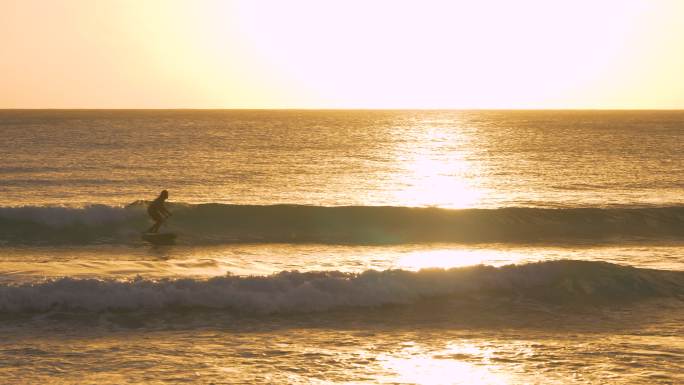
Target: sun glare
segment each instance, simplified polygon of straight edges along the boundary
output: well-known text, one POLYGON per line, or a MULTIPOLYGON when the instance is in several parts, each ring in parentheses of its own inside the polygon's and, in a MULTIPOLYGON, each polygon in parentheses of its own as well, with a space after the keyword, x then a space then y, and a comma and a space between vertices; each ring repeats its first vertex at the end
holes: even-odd
POLYGON ((273 3, 267 9, 254 2, 239 3, 239 28, 255 54, 262 61, 276 65, 271 69, 298 83, 313 103, 338 107, 413 108, 459 107, 466 108, 527 108, 571 103, 590 90, 596 94, 596 85, 612 81, 614 64, 640 60, 626 43, 639 32, 652 6, 645 2, 582 1, 567 3, 526 0, 513 2, 493 1, 362 2, 350 1, 336 3, 300 1, 273 3), (315 17, 285 17, 281 15, 315 15, 315 17))
POLYGON ((29 0, 22 2, 0 2, 0 44, 12 53, 0 60, 0 83, 8 91, 0 95, 0 107, 181 108, 622 108, 668 108, 684 106, 680 70, 684 65, 684 51, 670 49, 684 38, 681 17, 684 13, 683 1, 614 0, 553 2, 537 0, 503 1, 355 1, 323 2, 310 0, 276 1, 104 1, 49 2, 29 0), (27 92, 40 87, 41 93, 27 92))

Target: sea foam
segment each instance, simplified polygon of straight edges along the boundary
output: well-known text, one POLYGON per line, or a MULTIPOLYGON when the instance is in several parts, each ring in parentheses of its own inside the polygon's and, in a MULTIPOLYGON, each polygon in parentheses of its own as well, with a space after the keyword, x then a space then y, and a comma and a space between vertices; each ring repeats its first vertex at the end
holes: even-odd
POLYGON ((522 298, 554 304, 579 303, 607 303, 636 300, 649 297, 664 297, 684 299, 684 272, 641 269, 600 262, 562 260, 499 267, 480 266, 446 269, 431 269, 414 272, 401 270, 367 271, 360 273, 345 273, 336 271, 306 272, 289 271, 267 276, 225 276, 208 279, 170 279, 154 280, 139 278, 127 281, 65 278, 33 283, 0 285, 0 312, 9 313, 63 311, 155 311, 178 308, 195 308, 218 309, 241 314, 262 314, 318 312, 341 308, 361 308, 415 303, 426 299, 475 297, 480 301, 490 298, 522 298))

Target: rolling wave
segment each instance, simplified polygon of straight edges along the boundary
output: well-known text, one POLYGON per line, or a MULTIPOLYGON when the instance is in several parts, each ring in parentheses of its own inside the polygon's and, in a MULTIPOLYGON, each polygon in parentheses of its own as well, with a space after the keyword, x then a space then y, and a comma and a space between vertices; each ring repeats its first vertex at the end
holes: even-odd
POLYGON ((503 298, 524 299, 557 305, 614 303, 656 297, 664 297, 684 300, 684 272, 641 269, 600 262, 562 260, 499 267, 481 266, 447 269, 430 269, 413 272, 401 270, 367 271, 360 273, 346 273, 335 271, 311 272, 283 272, 269 276, 257 277, 224 276, 205 280, 195 279, 175 279, 153 280, 138 278, 127 281, 65 278, 29 284, 0 284, 0 313, 10 314, 61 311, 93 312, 110 311, 159 311, 185 308, 214 309, 239 314, 254 315, 320 312, 339 309, 378 307, 389 305, 408 305, 431 299, 472 299, 478 302, 503 298))
MULTIPOLYGON (((299 242, 388 244, 430 242, 558 242, 681 239, 684 234, 684 206, 637 208, 566 208, 560 209, 515 207, 494 209, 455 209, 364 206, 329 207, 294 205, 282 205, 172 204, 171 209, 175 215, 163 229, 181 234, 179 243, 196 244, 243 242, 299 242)), ((151 224, 145 215, 145 202, 137 202, 126 207, 95 205, 79 208, 33 206, 29 207, 0 207, 0 244, 64 244, 127 243, 139 241, 139 234, 151 224)))

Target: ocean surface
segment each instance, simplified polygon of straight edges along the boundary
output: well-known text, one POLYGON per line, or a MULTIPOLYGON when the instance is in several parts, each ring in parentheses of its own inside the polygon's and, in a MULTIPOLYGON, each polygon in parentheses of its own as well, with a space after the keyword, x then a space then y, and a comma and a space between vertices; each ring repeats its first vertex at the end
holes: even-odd
POLYGON ((0 110, 0 384, 157 384, 180 383, 217 384, 684 384, 684 111, 519 111, 111 110, 0 110), (141 239, 141 232, 151 225, 145 206, 166 188, 172 216, 160 231, 179 235, 174 245, 152 245, 141 239))

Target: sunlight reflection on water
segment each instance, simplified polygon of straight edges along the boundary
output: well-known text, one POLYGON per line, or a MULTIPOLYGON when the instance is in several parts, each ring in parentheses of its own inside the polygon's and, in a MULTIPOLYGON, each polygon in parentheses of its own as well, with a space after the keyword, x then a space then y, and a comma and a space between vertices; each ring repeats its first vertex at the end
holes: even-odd
POLYGON ((467 160, 473 153, 472 139, 467 131, 461 128, 459 122, 453 122, 449 125, 437 125, 433 122, 425 122, 408 132, 402 132, 398 134, 410 137, 411 143, 403 143, 398 146, 394 159, 400 172, 395 176, 397 187, 394 194, 397 201, 408 206, 433 206, 453 208, 462 208, 477 207, 483 196, 483 192, 475 186, 476 175, 482 174, 473 162, 467 160), (422 143, 418 148, 411 144, 414 143, 422 143))
POLYGON ((484 264, 496 266, 519 263, 530 259, 531 255, 520 252, 493 253, 492 250, 480 249, 464 249, 444 249, 424 250, 411 252, 399 259, 396 263, 398 268, 409 270, 417 270, 425 268, 450 268, 484 264), (502 259, 496 259, 497 256, 502 259))
POLYGON ((449 384, 468 384, 472 385, 487 384, 511 384, 509 377, 502 373, 502 369, 492 365, 489 359, 492 354, 491 350, 474 345, 453 343, 442 350, 434 352, 423 352, 420 347, 414 343, 395 353, 382 355, 378 359, 386 370, 395 373, 382 380, 381 383, 408 383, 426 385, 449 384))

